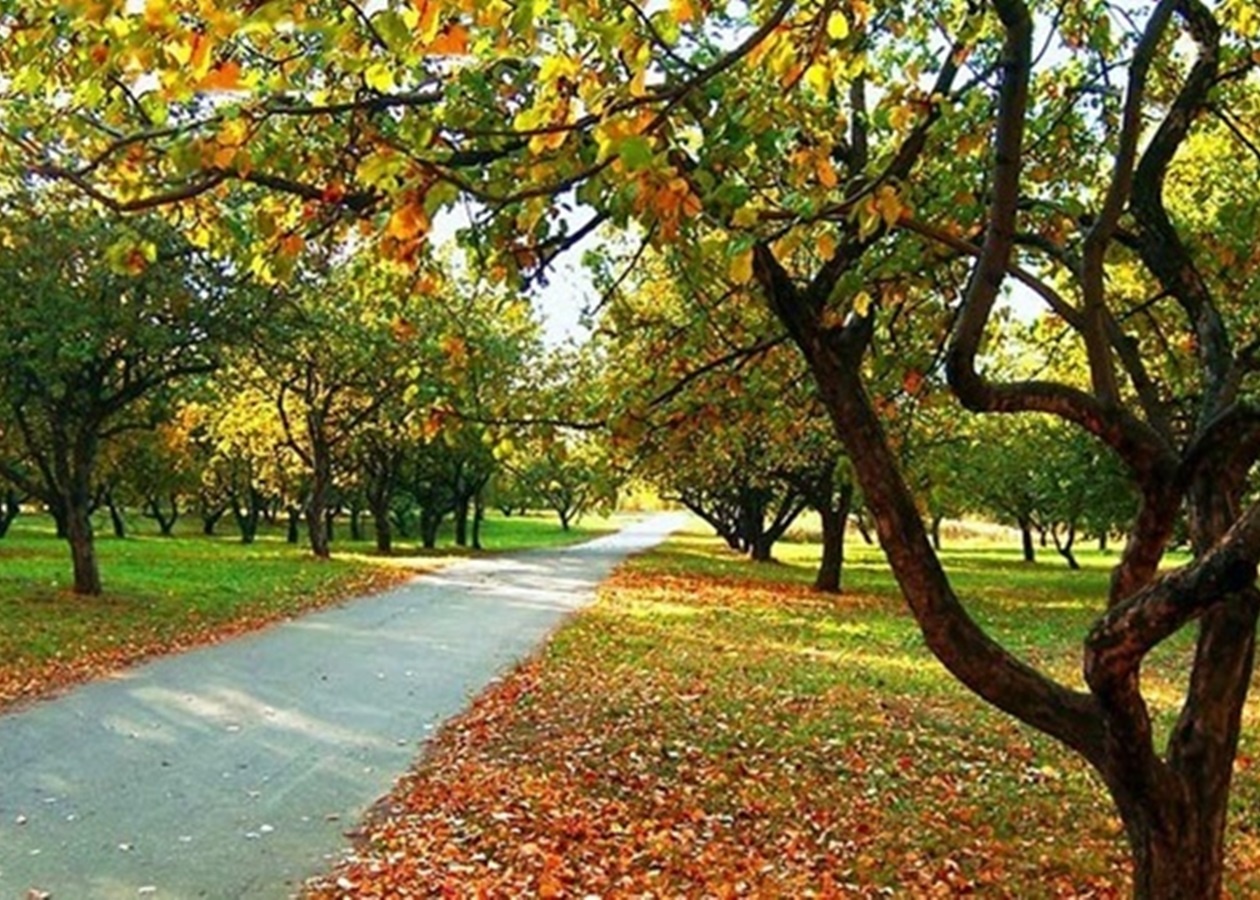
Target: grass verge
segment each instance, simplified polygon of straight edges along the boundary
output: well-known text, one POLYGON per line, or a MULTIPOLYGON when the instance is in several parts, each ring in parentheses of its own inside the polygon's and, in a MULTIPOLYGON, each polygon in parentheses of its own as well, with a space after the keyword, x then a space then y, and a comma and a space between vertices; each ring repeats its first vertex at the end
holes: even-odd
MULTIPOLYGON (((618 897, 1120 897, 1128 893, 1127 857, 1118 823, 1093 773, 1069 752, 979 702, 931 659, 875 553, 858 547, 848 570, 850 592, 837 600, 810 593, 811 552, 785 546, 783 565, 754 567, 727 554, 711 539, 686 534, 622 567, 601 591, 599 601, 560 631, 544 651, 479 697, 469 711, 442 730, 415 768, 376 809, 350 859, 310 887, 311 897, 455 896, 618 897)), ((1032 659, 1075 682, 1078 639, 1105 595, 1107 556, 1091 554, 1082 573, 1069 573, 1054 562, 1027 566, 999 547, 947 552, 947 561, 974 614, 1032 659)), ((1260 896, 1260 848, 1251 829, 1260 809, 1254 778, 1239 778, 1228 882, 1233 896, 1260 896)), ((1186 646, 1171 647, 1143 672, 1166 726, 1186 646)), ((1249 736, 1239 767, 1248 768, 1257 743, 1249 736)))
MULTIPOLYGON (((352 597, 384 589, 443 562, 441 557, 468 554, 445 549, 429 554, 407 547, 391 558, 375 557, 368 542, 337 541, 332 561, 316 562, 303 547, 286 544, 278 531, 266 530, 255 544, 244 546, 230 536, 215 538, 180 532, 171 539, 143 533, 123 540, 100 536, 97 545, 106 594, 89 599, 71 594, 68 551, 45 517, 23 516, 0 543, 0 710, 157 655, 215 641, 352 597)), ((516 516, 509 519, 493 516, 486 521, 483 539, 488 553, 573 543, 616 529, 612 520, 593 518, 565 533, 552 517, 516 516)))

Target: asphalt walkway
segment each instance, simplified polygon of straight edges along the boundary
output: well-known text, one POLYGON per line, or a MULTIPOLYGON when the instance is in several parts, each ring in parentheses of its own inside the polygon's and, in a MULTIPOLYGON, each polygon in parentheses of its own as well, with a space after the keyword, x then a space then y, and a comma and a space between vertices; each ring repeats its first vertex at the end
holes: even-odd
POLYGON ((660 542, 684 517, 662 514, 578 547, 458 562, 385 593, 312 614, 241 639, 161 659, 0 719, 0 898, 26 898, 33 888, 60 900, 107 898, 275 898, 291 896, 306 878, 321 871, 348 843, 344 834, 410 765, 425 737, 509 665, 531 652, 565 615, 591 600, 596 586, 624 556, 660 542))

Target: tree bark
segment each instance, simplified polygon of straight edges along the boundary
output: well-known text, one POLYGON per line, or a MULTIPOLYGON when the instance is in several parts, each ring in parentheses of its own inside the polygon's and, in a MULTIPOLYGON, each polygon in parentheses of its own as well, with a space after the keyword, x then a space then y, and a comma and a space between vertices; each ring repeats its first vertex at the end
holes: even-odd
POLYGON ((76 594, 95 596, 101 594, 102 587, 94 544, 94 537, 87 504, 74 503, 68 512, 67 519, 67 539, 70 545, 73 565, 74 585, 73 589, 76 594))
POLYGON ((845 544, 845 532, 854 493, 854 487, 850 482, 841 486, 840 495, 835 504, 825 504, 818 510, 822 525, 822 558, 813 587, 818 591, 830 593, 840 593, 842 589, 842 579, 845 544))
POLYGON ((299 543, 300 535, 300 524, 302 513, 301 507, 295 506, 289 506, 287 511, 288 513, 287 523, 286 542, 290 544, 295 544, 299 543))
POLYGON ((1036 552, 1031 521, 1026 518, 1019 518, 1018 523, 1021 533, 1023 560, 1029 563, 1035 562, 1035 556, 1036 552))
POLYGON ((248 488, 246 502, 243 506, 237 496, 232 497, 232 508, 233 516, 240 534, 240 540, 242 544, 251 544, 255 542, 262 513, 262 506, 256 493, 252 488, 248 488))
POLYGON ((370 513, 372 517, 376 550, 382 555, 388 555, 392 553, 392 542, 393 532, 390 514, 390 504, 387 496, 376 492, 371 492, 369 496, 370 513))
POLYGON ((874 538, 871 532, 870 527, 866 519, 866 513, 864 509, 855 516, 855 520, 859 533, 862 538, 864 543, 869 546, 874 544, 874 538))
POLYGON ((1060 539, 1057 528, 1051 531, 1057 552, 1064 558, 1071 570, 1080 570, 1081 566, 1075 557, 1073 550, 1076 534, 1074 525, 1068 524, 1064 538, 1060 539))
POLYGON ((163 510, 160 497, 152 496, 146 498, 146 505, 147 515, 158 523, 161 536, 172 537, 173 528, 179 517, 179 511, 177 499, 173 494, 168 498, 169 506, 169 515, 163 510))
POLYGON ((210 537, 215 535, 217 526, 227 511, 227 506, 221 505, 216 507, 203 504, 200 515, 202 524, 202 532, 203 536, 210 537))
POLYGON ((427 510, 423 510, 420 518, 421 540, 423 548, 432 550, 436 548, 439 531, 444 514, 431 512, 427 510))
POLYGON ((63 498, 58 494, 48 499, 47 504, 48 513, 54 519, 55 533, 56 537, 65 540, 69 539, 68 515, 63 498))
POLYGON ((105 494, 105 503, 110 517, 112 530, 115 537, 119 539, 125 539, 127 535, 126 521, 119 506, 116 502, 111 492, 105 494))
POLYGON ((930 536, 934 550, 939 551, 942 549, 941 528, 943 517, 938 513, 933 513, 931 517, 930 528, 930 536))
POLYGON ((469 542, 469 530, 470 508, 469 499, 461 496, 456 500, 454 512, 454 522, 455 542, 458 547, 467 547, 469 542))
POLYGON ((9 488, 4 492, 2 501, 0 501, 0 538, 6 536, 10 528, 20 511, 20 503, 19 496, 16 490, 9 488))
POLYGON ((483 491, 478 491, 474 500, 474 509, 472 527, 472 547, 476 550, 482 550, 481 531, 482 526, 485 516, 485 507, 483 491))

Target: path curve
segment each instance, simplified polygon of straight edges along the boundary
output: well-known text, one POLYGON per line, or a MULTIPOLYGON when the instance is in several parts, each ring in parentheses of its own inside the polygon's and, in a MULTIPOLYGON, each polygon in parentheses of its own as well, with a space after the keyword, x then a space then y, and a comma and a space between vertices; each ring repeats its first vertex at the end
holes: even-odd
POLYGON ((278 898, 293 895, 304 879, 322 870, 347 842, 344 834, 411 764, 424 737, 513 662, 528 654, 564 616, 590 600, 598 583, 628 554, 653 546, 685 521, 685 515, 654 515, 610 536, 571 548, 461 561, 382 594, 309 615, 253 635, 156 661, 14 714, 0 716, 0 898, 24 898, 32 888, 51 893, 53 900, 88 898, 278 898))

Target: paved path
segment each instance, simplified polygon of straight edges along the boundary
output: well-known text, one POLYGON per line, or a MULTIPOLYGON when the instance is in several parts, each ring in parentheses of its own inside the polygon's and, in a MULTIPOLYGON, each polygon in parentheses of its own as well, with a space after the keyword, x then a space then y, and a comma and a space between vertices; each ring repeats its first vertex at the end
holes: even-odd
POLYGON ((384 594, 311 615, 235 641, 166 658, 0 719, 0 899, 24 898, 31 887, 50 892, 55 900, 150 897, 268 898, 289 896, 348 842, 343 835, 407 768, 424 736, 513 661, 527 654, 565 615, 590 599, 597 584, 626 554, 655 545, 683 519, 667 514, 636 524, 611 536, 569 549, 459 562, 384 594))

